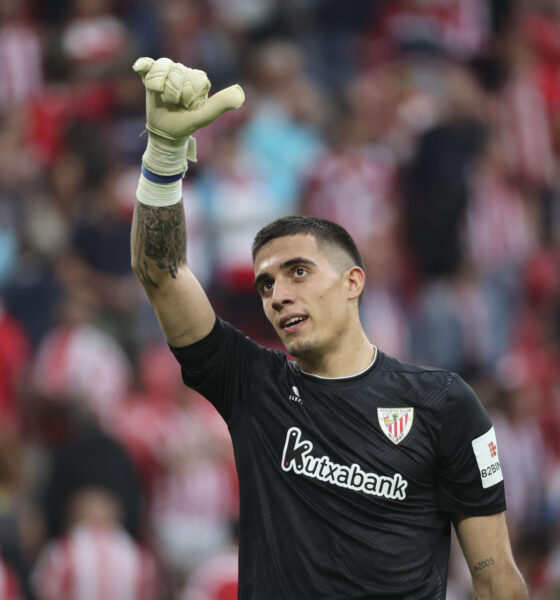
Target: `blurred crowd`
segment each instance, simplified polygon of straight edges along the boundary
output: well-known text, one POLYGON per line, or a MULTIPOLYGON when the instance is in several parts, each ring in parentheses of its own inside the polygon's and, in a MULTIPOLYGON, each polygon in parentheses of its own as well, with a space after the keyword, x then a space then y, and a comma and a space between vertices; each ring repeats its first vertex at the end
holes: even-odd
MULTIPOLYGON (((145 137, 144 88, 130 67, 138 56, 167 57, 207 72, 215 90, 239 81, 246 91, 246 104, 197 134, 198 156, 184 180, 189 262, 211 298, 217 312, 266 346, 279 347, 252 287, 251 240, 259 227, 284 214, 313 214, 340 222, 352 233, 365 259, 368 285, 361 312, 369 337, 380 349, 403 360, 439 366, 460 373, 475 389, 495 423, 506 486, 509 527, 515 556, 536 600, 560 598, 560 1, 551 0, 1 0, 0 5, 0 598, 9 600, 231 600, 236 598, 236 550, 237 484, 227 429, 210 405, 184 386, 146 299, 130 269, 129 230, 145 137)), ((448 596, 452 600, 470 598, 469 572, 454 542, 448 596)))

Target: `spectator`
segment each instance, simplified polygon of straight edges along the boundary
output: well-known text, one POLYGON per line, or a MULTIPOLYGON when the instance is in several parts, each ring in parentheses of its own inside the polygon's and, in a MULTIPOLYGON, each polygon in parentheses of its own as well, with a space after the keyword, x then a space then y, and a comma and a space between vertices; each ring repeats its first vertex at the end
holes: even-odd
POLYGON ((26 104, 40 91, 43 83, 43 77, 41 59, 42 43, 40 29, 28 19, 29 6, 27 1, 6 0, 1 3, 0 10, 0 50, 1 64, 0 87, 0 114, 5 116, 10 110, 26 104))
POLYGON ((152 523, 155 543, 164 564, 172 576, 181 582, 197 564, 220 552, 231 543, 230 523, 235 517, 238 508, 233 461, 227 429, 216 411, 194 391, 182 390, 182 408, 171 411, 168 418, 165 439, 160 442, 158 457, 164 468, 155 488, 152 511, 152 523))
POLYGON ((33 368, 33 381, 38 393, 54 403, 75 402, 82 405, 82 410, 88 411, 105 426, 109 425, 130 384, 131 369, 128 359, 116 341, 93 324, 91 320, 91 303, 86 293, 80 297, 69 297, 59 311, 63 323, 51 330, 38 347, 33 368))
POLYGON ((158 584, 154 560, 150 554, 143 548, 121 527, 119 501, 105 490, 86 487, 73 494, 67 511, 68 531, 47 544, 39 557, 34 575, 35 587, 39 600, 81 600, 85 598, 100 600, 158 600, 158 584))

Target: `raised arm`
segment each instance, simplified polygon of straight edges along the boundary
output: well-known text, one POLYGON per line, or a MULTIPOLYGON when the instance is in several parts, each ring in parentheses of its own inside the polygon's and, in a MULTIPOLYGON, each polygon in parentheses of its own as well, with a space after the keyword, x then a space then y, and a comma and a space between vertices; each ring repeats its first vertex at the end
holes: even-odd
POLYGON ((526 586, 520 573, 515 564, 510 545, 504 512, 495 515, 468 517, 459 517, 455 522, 455 527, 460 544, 472 576, 474 600, 528 600, 529 596, 526 586))
POLYGON ((181 189, 181 181, 187 169, 187 161, 196 159, 196 147, 192 134, 199 128, 211 123, 228 110, 241 106, 244 100, 243 90, 236 84, 208 98, 210 84, 204 72, 185 67, 166 58, 155 61, 149 58, 139 58, 132 68, 142 76, 146 91, 146 106, 148 138, 147 148, 142 158, 142 172, 140 176, 131 234, 132 268, 146 291, 167 340, 174 346, 184 346, 194 343, 209 333, 215 321, 214 312, 204 291, 188 266, 186 255, 186 231, 181 189))

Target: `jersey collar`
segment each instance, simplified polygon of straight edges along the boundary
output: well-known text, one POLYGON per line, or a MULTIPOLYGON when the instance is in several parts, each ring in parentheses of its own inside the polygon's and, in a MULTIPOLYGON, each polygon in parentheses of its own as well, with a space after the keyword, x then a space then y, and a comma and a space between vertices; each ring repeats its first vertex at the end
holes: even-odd
POLYGON ((377 348, 375 345, 371 345, 374 350, 374 355, 372 360, 369 365, 359 372, 351 375, 339 377, 328 377, 312 374, 305 371, 300 368, 300 372, 305 375, 312 378, 325 381, 341 381, 350 379, 361 376, 374 366, 377 360, 379 353, 377 348))

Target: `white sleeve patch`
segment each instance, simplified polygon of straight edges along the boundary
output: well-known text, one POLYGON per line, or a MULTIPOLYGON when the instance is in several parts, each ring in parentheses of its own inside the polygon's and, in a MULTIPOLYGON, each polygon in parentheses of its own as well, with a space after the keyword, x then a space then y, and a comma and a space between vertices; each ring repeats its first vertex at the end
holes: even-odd
POLYGON ((472 441, 472 446, 479 469, 483 488, 488 488, 504 480, 503 477, 499 459, 495 432, 493 426, 489 431, 472 441))

